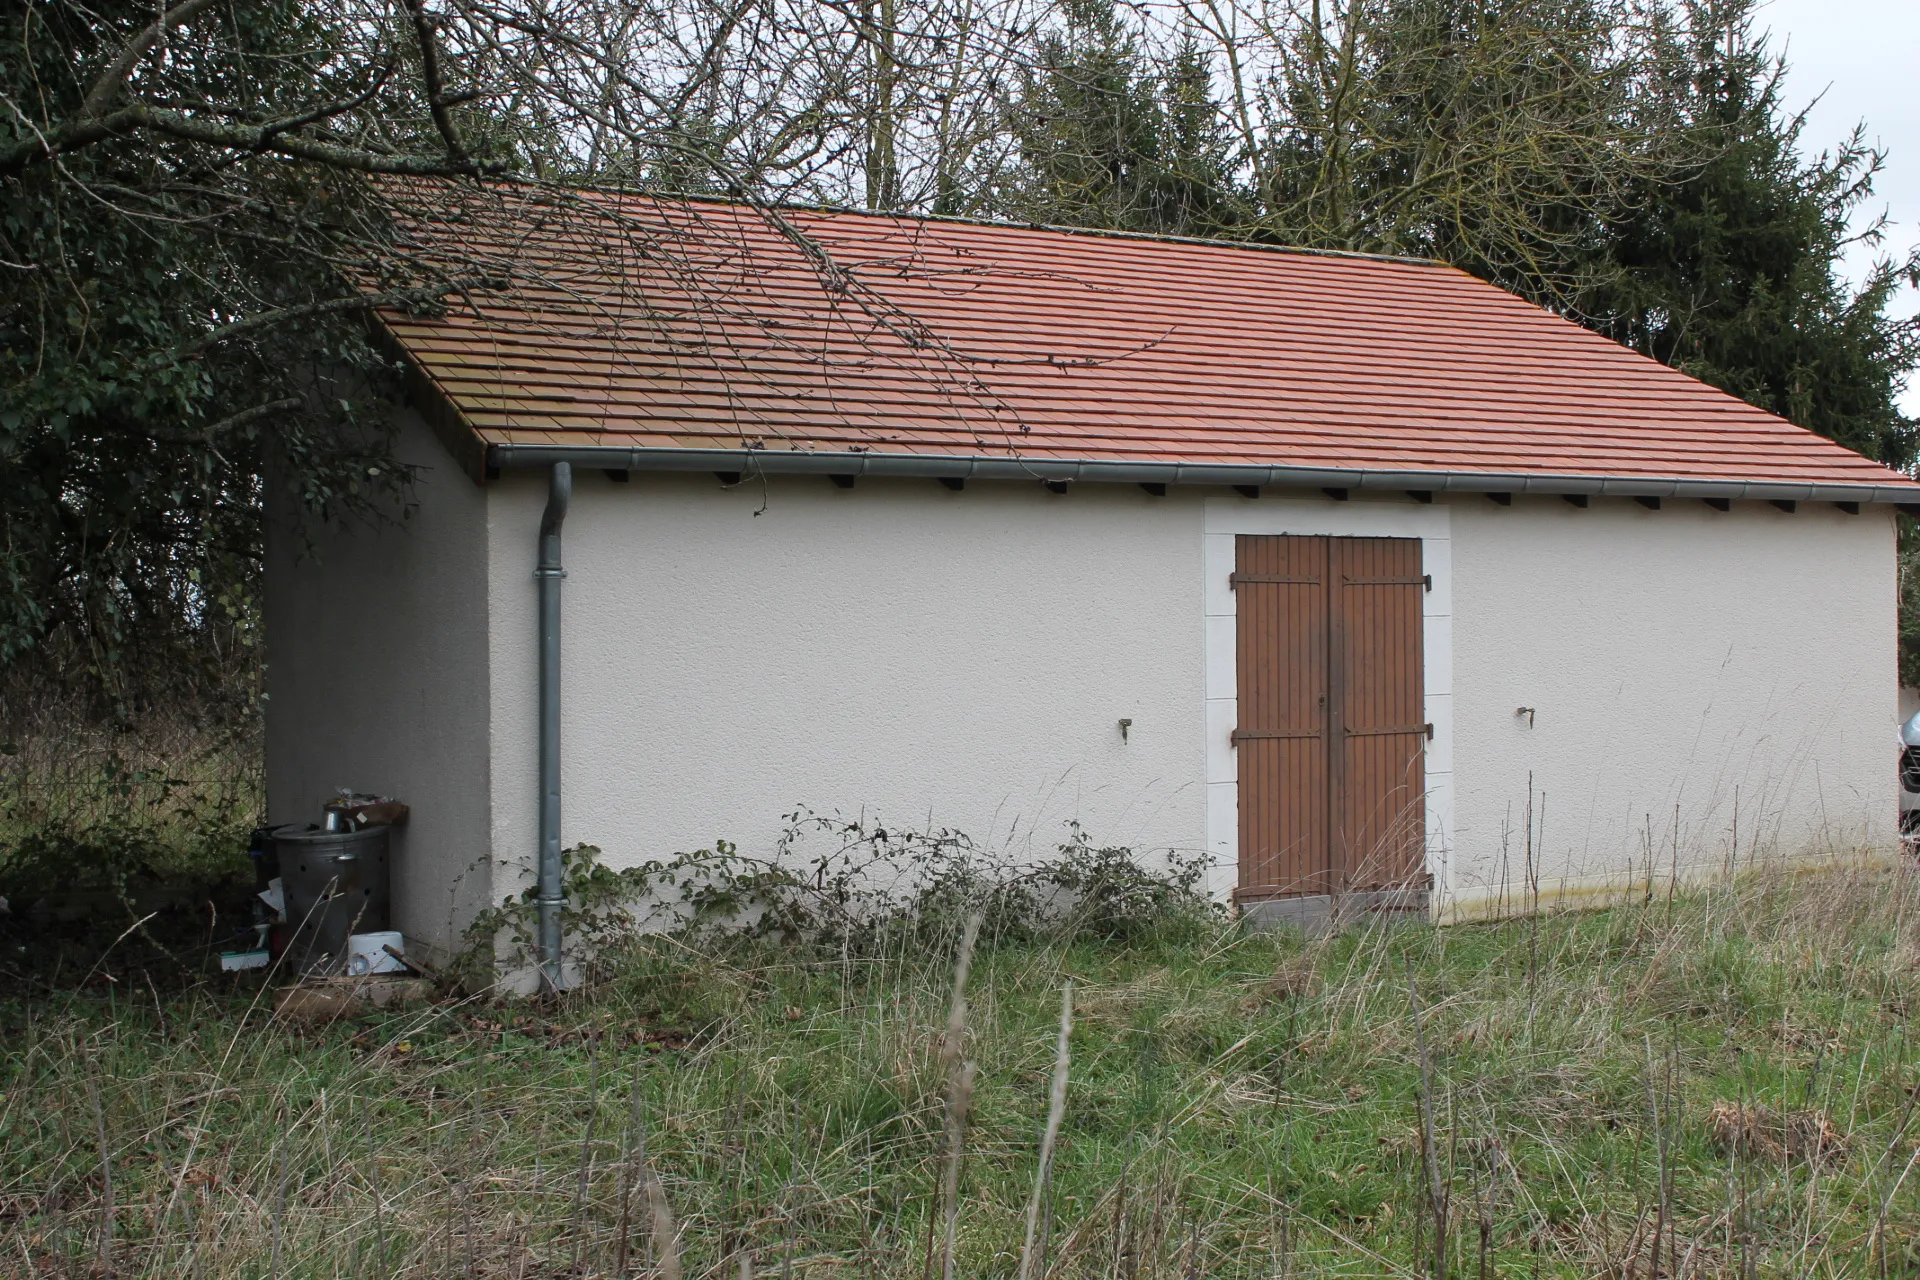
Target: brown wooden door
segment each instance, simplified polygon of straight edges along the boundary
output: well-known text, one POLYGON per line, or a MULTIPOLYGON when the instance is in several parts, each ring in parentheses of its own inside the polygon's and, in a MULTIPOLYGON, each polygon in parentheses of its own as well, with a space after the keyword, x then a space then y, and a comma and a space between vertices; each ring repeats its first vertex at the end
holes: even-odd
POLYGON ((1331 893, 1330 722, 1329 538, 1242 536, 1236 539, 1238 726, 1235 732, 1240 813, 1240 884, 1243 895, 1331 893))
POLYGON ((1242 535, 1236 541, 1239 725, 1236 731, 1240 810, 1240 897, 1252 899, 1424 884, 1424 720, 1421 545, 1417 539, 1242 535))

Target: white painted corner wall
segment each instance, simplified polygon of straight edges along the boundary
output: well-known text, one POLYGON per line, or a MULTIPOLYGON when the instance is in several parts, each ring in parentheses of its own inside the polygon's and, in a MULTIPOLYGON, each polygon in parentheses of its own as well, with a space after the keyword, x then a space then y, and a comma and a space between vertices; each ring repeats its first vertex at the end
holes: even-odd
MULTIPOLYGON (((1233 538, 1241 533, 1419 537, 1434 586, 1425 599, 1429 861, 1443 918, 1517 909, 1525 871, 1528 794, 1543 898, 1609 892, 1658 864, 1710 871, 1725 865, 1738 812, 1741 854, 1794 855, 1890 846, 1897 807, 1894 540, 1891 516, 1670 502, 1659 512, 1605 498, 1580 511, 1554 498, 1455 498, 1424 506, 1396 498, 1150 496, 1132 487, 975 484, 956 494, 925 481, 863 481, 852 491, 797 476, 721 490, 709 476, 636 475, 625 485, 581 468, 564 536, 563 841, 597 843, 617 867, 729 841, 766 856, 796 809, 966 835, 1020 855, 1048 851, 1077 819, 1096 843, 1208 855, 1216 894, 1232 890, 1237 858, 1233 538)), ((414 806, 396 857, 397 924, 413 938, 445 946, 477 908, 524 885, 536 850, 535 544, 546 478, 515 471, 480 490, 458 472, 417 418, 404 416, 401 455, 428 468, 415 511, 395 527, 322 532, 318 560, 303 555, 278 497, 270 511, 267 597, 269 806, 274 821, 310 820, 335 785, 392 793, 414 806)))
POLYGON ((399 414, 395 455, 421 469, 412 509, 389 512, 386 523, 296 522, 291 497, 272 473, 268 486, 265 602, 266 688, 266 780, 270 823, 319 822, 322 804, 340 787, 393 796, 410 804, 410 822, 393 833, 394 926, 431 955, 457 945, 459 932, 491 895, 489 785, 487 770, 488 709, 486 493, 460 472, 417 414, 399 414))

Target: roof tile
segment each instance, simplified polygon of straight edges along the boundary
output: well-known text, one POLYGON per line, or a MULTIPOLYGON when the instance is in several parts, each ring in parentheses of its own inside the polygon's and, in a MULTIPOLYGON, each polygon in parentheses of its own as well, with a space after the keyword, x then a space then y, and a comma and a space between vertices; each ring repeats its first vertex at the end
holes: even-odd
POLYGON ((1438 472, 1894 486, 1913 480, 1452 268, 1436 264, 952 221, 793 209, 772 216, 745 206, 599 193, 565 205, 508 195, 484 216, 409 228, 427 246, 510 259, 516 288, 438 317, 386 313, 387 328, 483 442, 827 451, 1438 472))

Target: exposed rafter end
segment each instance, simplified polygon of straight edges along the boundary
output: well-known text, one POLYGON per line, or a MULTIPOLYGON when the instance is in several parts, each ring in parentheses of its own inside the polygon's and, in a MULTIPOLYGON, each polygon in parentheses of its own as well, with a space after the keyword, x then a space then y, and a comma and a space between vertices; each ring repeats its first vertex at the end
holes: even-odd
POLYGON ((949 491, 959 492, 965 489, 965 478, 961 477, 943 476, 938 478, 938 482, 949 491))
POLYGON ((1837 501, 1834 505, 1844 513, 1852 515, 1858 515, 1860 511, 1860 503, 1853 501, 1837 501))
POLYGON ((1056 480, 1046 480, 1042 482, 1045 488, 1050 492, 1056 494, 1065 494, 1069 488, 1069 482, 1065 480, 1056 480))
POLYGON ((1485 496, 1496 505, 1507 506, 1512 506, 1513 495, 1508 492, 1488 492, 1485 496))
POLYGON ((1261 491, 1260 486, 1254 485, 1232 485, 1235 492, 1246 498, 1253 499, 1259 498, 1261 491))
POLYGON ((1435 498, 1432 490, 1408 490, 1408 497, 1417 503, 1426 504, 1431 504, 1435 498))
POLYGON ((849 474, 833 474, 829 477, 834 486, 841 489, 849 490, 854 487, 856 476, 849 474))
POLYGON ((1139 487, 1149 495, 1157 497, 1165 497, 1168 492, 1168 484, 1161 482, 1141 482, 1139 487))
POLYGON ((604 468, 603 473, 609 480, 618 483, 627 483, 630 479, 630 470, 623 468, 604 468))
POLYGON ((740 484, 742 477, 742 473, 737 471, 717 471, 713 473, 722 486, 731 487, 740 484))
POLYGON ((1561 495, 1565 501, 1576 508, 1587 509, 1590 505, 1590 496, 1583 493, 1569 493, 1561 495))
POLYGON ((1731 511, 1731 500, 1724 498, 1709 498, 1703 499, 1705 504, 1717 511, 1726 512, 1731 511))
POLYGON ((1789 499, 1775 499, 1770 501, 1771 505, 1784 512, 1791 513, 1797 511, 1797 501, 1789 499))
POLYGON ((1633 500, 1649 510, 1661 510, 1661 500, 1658 496, 1636 495, 1633 500))
POLYGON ((1323 492, 1331 499, 1342 502, 1349 500, 1349 490, 1341 487, 1324 487, 1323 492))

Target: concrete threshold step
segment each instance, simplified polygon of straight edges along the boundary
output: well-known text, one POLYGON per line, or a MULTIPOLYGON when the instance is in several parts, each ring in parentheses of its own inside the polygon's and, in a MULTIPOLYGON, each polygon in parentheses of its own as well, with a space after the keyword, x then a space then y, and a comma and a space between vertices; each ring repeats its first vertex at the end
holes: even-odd
POLYGON ((1334 895, 1305 895, 1255 900, 1241 903, 1241 917, 1247 928, 1255 930, 1297 928, 1310 937, 1322 936, 1330 931, 1359 927, 1394 926, 1429 922, 1430 914, 1428 890, 1398 890, 1358 891, 1334 895))

